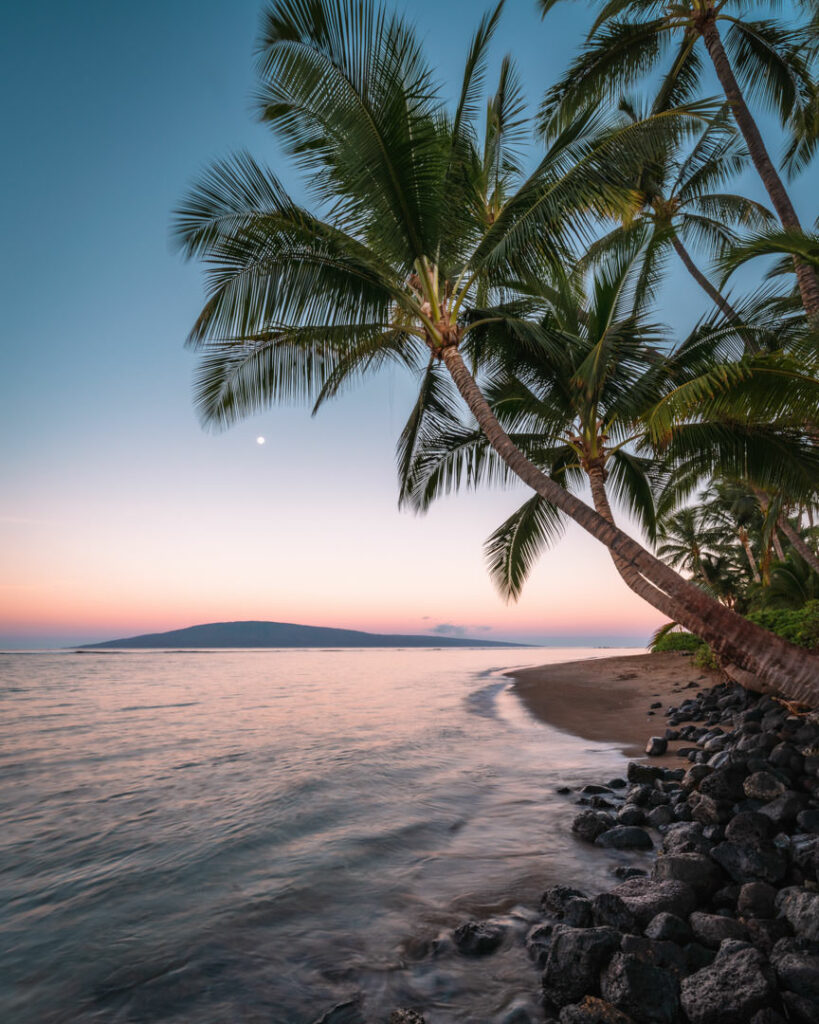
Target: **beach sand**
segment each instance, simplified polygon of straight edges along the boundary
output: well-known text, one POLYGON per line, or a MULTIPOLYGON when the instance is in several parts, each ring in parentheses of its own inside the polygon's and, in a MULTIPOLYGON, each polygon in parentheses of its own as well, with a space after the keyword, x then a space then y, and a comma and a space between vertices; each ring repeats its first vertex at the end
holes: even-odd
MULTIPOLYGON (((663 736, 666 728, 665 709, 695 695, 698 688, 712 686, 719 681, 719 674, 695 667, 692 657, 677 653, 654 653, 583 660, 526 669, 507 674, 515 679, 513 689, 533 716, 551 725, 589 740, 615 743, 622 746, 628 756, 644 754, 646 743, 651 736, 663 736), (662 704, 649 716, 650 705, 657 702, 662 704)), ((681 746, 691 746, 690 742, 669 743, 669 754, 681 746)))

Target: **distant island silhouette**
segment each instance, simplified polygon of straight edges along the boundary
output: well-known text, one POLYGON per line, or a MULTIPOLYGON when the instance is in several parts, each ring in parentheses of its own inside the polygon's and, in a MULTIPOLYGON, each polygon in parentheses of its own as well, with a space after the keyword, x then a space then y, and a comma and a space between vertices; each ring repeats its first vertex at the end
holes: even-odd
POLYGON ((266 621, 238 621, 201 624, 166 632, 147 634, 90 644, 78 645, 78 649, 131 648, 228 648, 373 647, 408 647, 417 648, 462 647, 507 648, 530 646, 508 642, 433 635, 378 634, 361 631, 266 621))

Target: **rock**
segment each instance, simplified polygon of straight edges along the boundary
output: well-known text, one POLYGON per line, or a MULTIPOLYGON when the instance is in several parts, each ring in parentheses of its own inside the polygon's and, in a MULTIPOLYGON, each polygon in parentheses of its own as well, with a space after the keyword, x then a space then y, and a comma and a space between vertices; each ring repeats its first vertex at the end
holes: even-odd
POLYGON ((646 817, 646 821, 649 826, 658 829, 670 824, 675 820, 676 816, 674 811, 669 805, 662 805, 650 811, 646 817))
POLYGON ((789 923, 798 937, 814 941, 819 940, 819 893, 795 887, 780 890, 777 899, 778 908, 789 923))
POLYGON ((755 846, 746 843, 724 842, 714 847, 711 853, 712 858, 723 867, 734 880, 742 884, 751 881, 764 881, 772 883, 782 881, 787 871, 787 859, 771 842, 760 843, 755 846))
POLYGON ((549 888, 542 895, 540 903, 541 909, 547 913, 561 918, 569 901, 576 899, 587 899, 586 895, 580 891, 570 887, 557 885, 549 888))
POLYGON ((620 934, 615 929, 604 927, 580 929, 559 925, 554 929, 551 945, 542 977, 544 992, 547 999, 559 1007, 578 1001, 586 995, 599 995, 599 974, 620 946, 620 934))
POLYGON ((684 853, 709 853, 713 844, 704 837, 702 824, 698 822, 690 822, 682 824, 675 825, 668 829, 663 838, 663 849, 666 855, 672 855, 684 853))
POLYGON ((776 992, 774 972, 760 952, 750 947, 737 948, 728 943, 727 948, 716 957, 713 963, 684 979, 681 985, 681 1004, 691 1024, 746 1024, 753 1015, 771 1002, 776 992))
POLYGON ((388 1024, 425 1024, 425 1018, 414 1010, 399 1008, 392 1012, 388 1020, 388 1024))
POLYGON ((712 773, 714 769, 710 766, 706 764, 695 764, 685 772, 682 785, 686 788, 695 788, 705 778, 712 773))
POLYGON ((710 857, 694 852, 659 856, 653 867, 652 878, 663 881, 679 881, 690 885, 700 897, 708 898, 723 884, 724 878, 723 873, 710 857))
POLYGON ((633 804, 625 804, 619 811, 617 815, 617 820, 619 824, 630 826, 642 825, 646 819, 646 815, 642 808, 633 804))
POLYGON ((725 838, 734 842, 755 844, 763 842, 769 837, 771 829, 771 822, 769 818, 758 813, 745 811, 734 816, 728 823, 725 830, 725 838))
POLYGON ((693 912, 689 918, 689 924, 696 940, 708 948, 717 949, 725 939, 747 940, 748 936, 746 928, 739 922, 731 918, 719 915, 700 912, 693 912))
POLYGON ((650 703, 650 709, 656 710, 662 707, 662 702, 658 701, 650 703))
POLYGON ((563 922, 569 926, 583 928, 589 927, 593 924, 592 905, 588 899, 580 898, 569 899, 565 906, 563 917, 563 922))
POLYGON ((685 951, 678 945, 668 940, 655 940, 644 936, 624 935, 621 941, 621 952, 636 957, 645 963, 671 972, 679 978, 690 972, 685 951))
POLYGON ((731 765, 714 770, 699 783, 699 792, 710 797, 716 801, 725 801, 732 802, 742 799, 744 794, 745 767, 737 765, 731 765))
POLYGON ((624 826, 620 825, 601 833, 595 840, 595 844, 606 848, 623 849, 652 849, 654 844, 647 832, 640 828, 632 826, 624 826))
POLYGON ((612 789, 607 786, 603 786, 595 784, 588 784, 583 786, 580 792, 589 795, 599 794, 600 795, 612 793, 612 789))
POLYGON ((757 771, 746 778, 743 785, 745 795, 749 798, 768 802, 781 795, 786 790, 786 786, 770 772, 764 771, 757 771))
POLYGON ((768 919, 760 919, 747 917, 743 922, 747 928, 749 939, 753 945, 766 955, 770 954, 776 943, 783 938, 791 936, 791 929, 788 923, 784 918, 768 919))
POLYGON ((620 897, 610 892, 604 892, 595 897, 591 902, 592 912, 595 924, 599 926, 609 926, 621 932, 632 932, 638 928, 634 916, 620 897))
POLYGON ((625 880, 631 878, 647 876, 648 872, 644 869, 626 865, 618 865, 613 868, 612 873, 615 877, 625 880))
POLYGON ((761 807, 759 813, 768 818, 776 829, 782 829, 794 821, 805 806, 806 796, 787 790, 773 800, 761 807))
POLYGON ((594 996, 587 996, 579 1003, 567 1006, 561 1010, 559 1020, 561 1024, 634 1024, 633 1020, 607 1002, 594 996))
POLYGON ((769 919, 775 917, 775 906, 776 890, 770 885, 764 882, 757 881, 746 883, 741 887, 737 903, 737 911, 742 916, 769 919))
POLYGON ((526 936, 525 943, 529 956, 539 967, 543 967, 547 958, 554 926, 549 923, 534 926, 526 936))
POLYGON ((607 782, 607 786, 612 789, 619 789, 626 788, 627 784, 626 780, 620 777, 615 777, 607 782))
POLYGON ((663 769, 658 767, 640 764, 636 762, 629 762, 627 770, 627 777, 629 782, 634 783, 653 785, 656 780, 662 778, 663 773, 663 769))
POLYGON ((464 955, 477 956, 487 955, 496 949, 502 944, 506 929, 502 925, 494 922, 486 921, 479 922, 469 921, 455 929, 453 933, 453 940, 458 950, 464 955))
POLYGON ((574 820, 571 827, 573 832, 581 839, 588 842, 594 842, 603 832, 612 827, 613 821, 608 815, 588 810, 580 813, 574 820))
POLYGON ((700 792, 694 792, 689 799, 689 805, 691 809, 693 820, 706 824, 727 822, 731 816, 732 806, 729 801, 719 801, 707 794, 700 792))
POLYGON ((751 1019, 749 1024, 786 1024, 785 1018, 781 1016, 778 1012, 770 1008, 766 1008, 757 1012, 751 1019))
POLYGON ((648 756, 657 756, 662 755, 666 752, 668 745, 668 741, 663 737, 653 736, 648 740, 645 751, 648 756))
POLYGON ((658 913, 665 912, 676 914, 677 916, 687 918, 697 905, 697 899, 694 890, 686 884, 678 881, 659 881, 647 878, 631 878, 613 888, 612 893, 620 897, 636 919, 638 926, 645 927, 658 913))
POLYGON ((808 809, 798 813, 796 820, 797 824, 802 831, 813 833, 819 833, 819 809, 808 809))
POLYGON ((819 1009, 819 944, 797 939, 784 938, 776 943, 771 954, 771 961, 781 986, 815 1002, 819 1009))
POLYGON ((693 936, 691 929, 687 922, 673 914, 662 912, 654 917, 645 928, 644 933, 646 937, 659 941, 669 941, 681 946, 691 941, 693 936))
POLYGON ((816 1024, 818 1007, 816 1002, 789 991, 783 991, 781 996, 789 1021, 793 1024, 816 1024))
POLYGON ((603 997, 620 1010, 626 1013, 638 1024, 673 1024, 679 1007, 679 984, 671 973, 647 963, 635 956, 621 952, 615 954, 601 976, 601 990, 603 997))

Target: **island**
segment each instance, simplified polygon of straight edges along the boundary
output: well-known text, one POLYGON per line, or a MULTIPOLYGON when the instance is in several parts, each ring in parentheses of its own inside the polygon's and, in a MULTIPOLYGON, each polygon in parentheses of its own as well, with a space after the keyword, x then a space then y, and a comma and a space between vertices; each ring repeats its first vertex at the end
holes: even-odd
POLYGON ((377 647, 398 648, 509 648, 531 646, 502 641, 495 641, 458 637, 431 635, 380 634, 361 631, 267 621, 236 621, 201 624, 165 632, 140 635, 77 646, 79 650, 122 648, 307 648, 315 647, 348 648, 373 648, 377 647))

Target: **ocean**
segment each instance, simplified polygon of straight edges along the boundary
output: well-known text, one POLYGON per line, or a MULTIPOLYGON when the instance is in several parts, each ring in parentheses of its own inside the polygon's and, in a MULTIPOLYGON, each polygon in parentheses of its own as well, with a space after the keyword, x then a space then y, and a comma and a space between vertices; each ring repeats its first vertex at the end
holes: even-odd
POLYGON ((601 889, 618 856, 579 844, 570 833, 574 799, 555 790, 625 773, 626 760, 615 745, 593 744, 535 721, 523 708, 502 672, 519 667, 634 651, 542 649, 139 651, 4 653, 0 659, 0 1018, 6 1024, 134 1022, 309 1024, 353 1020, 384 1022, 396 1006, 423 1008, 428 1024, 507 1021, 517 1008, 536 1007, 538 977, 522 946, 543 889, 556 882, 601 889), (487 958, 464 958, 448 940, 455 925, 492 915, 509 925, 504 948, 487 958))

